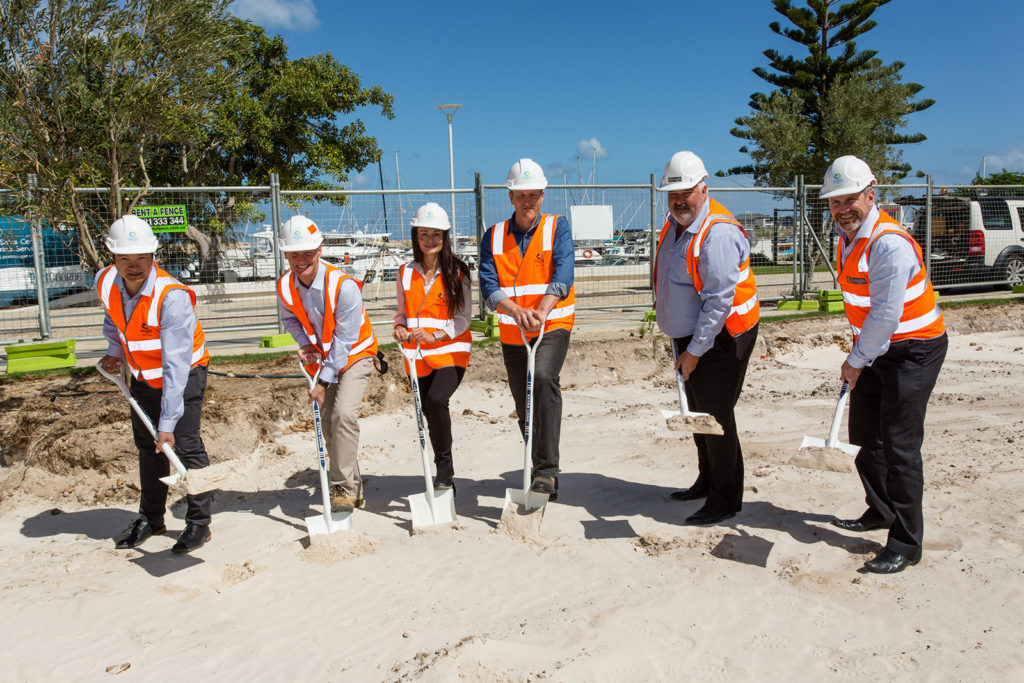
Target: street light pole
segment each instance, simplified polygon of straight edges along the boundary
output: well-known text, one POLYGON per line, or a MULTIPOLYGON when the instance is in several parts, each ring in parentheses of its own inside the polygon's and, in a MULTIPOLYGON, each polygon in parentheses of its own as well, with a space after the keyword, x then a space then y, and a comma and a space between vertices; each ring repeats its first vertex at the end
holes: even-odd
POLYGON ((450 196, 450 216, 453 229, 455 224, 454 199, 453 143, 452 142, 452 119, 455 113, 463 105, 459 104, 444 104, 436 106, 446 117, 448 125, 449 158, 450 180, 450 188, 452 192, 450 196))

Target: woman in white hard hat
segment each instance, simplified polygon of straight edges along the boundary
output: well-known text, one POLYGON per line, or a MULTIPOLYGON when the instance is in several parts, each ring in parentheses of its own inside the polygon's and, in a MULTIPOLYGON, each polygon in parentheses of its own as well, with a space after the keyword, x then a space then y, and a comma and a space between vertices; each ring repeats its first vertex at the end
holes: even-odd
MULTIPOLYGON (((419 207, 411 223, 411 233, 414 259, 400 268, 397 284, 397 311, 394 317, 394 338, 407 349, 419 349, 414 368, 416 373, 436 466, 435 488, 441 490, 454 488, 453 479, 452 439, 449 400, 463 379, 470 356, 471 279, 468 266, 454 255, 448 215, 438 204, 432 202, 419 207)), ((413 370, 406 359, 406 372, 413 370)))

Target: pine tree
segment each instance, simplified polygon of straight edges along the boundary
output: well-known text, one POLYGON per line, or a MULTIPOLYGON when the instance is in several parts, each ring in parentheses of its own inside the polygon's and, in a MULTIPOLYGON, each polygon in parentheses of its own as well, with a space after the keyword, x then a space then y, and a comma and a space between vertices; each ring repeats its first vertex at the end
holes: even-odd
POLYGON ((902 62, 882 63, 875 50, 858 51, 854 39, 877 26, 871 14, 890 0, 854 0, 840 4, 840 0, 806 0, 806 7, 796 6, 789 0, 772 0, 775 8, 792 26, 773 22, 768 26, 773 32, 806 47, 808 55, 800 59, 769 48, 762 53, 769 59, 768 67, 754 67, 753 72, 776 89, 769 94, 759 92, 750 95, 751 114, 738 118, 730 134, 750 142, 739 150, 751 156, 753 164, 732 169, 728 173, 751 173, 760 187, 790 183, 795 175, 804 174, 808 183, 817 183, 831 159, 844 154, 856 154, 870 164, 881 182, 899 180, 911 169, 893 146, 921 142, 927 138, 921 133, 901 134, 907 115, 929 108, 935 100, 914 98, 924 86, 901 82, 902 62))

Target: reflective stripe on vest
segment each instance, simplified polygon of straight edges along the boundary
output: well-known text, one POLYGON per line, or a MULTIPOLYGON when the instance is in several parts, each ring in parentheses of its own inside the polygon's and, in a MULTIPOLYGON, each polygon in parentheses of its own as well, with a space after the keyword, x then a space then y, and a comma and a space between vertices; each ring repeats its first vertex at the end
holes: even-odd
MULTIPOLYGON (((425 280, 422 274, 409 264, 401 266, 399 280, 404 296, 404 310, 407 320, 407 328, 421 327, 431 334, 454 323, 453 313, 449 310, 440 274, 435 278, 429 290, 425 290, 425 280)), ((471 332, 468 328, 455 338, 437 342, 420 343, 420 356, 415 361, 417 376, 421 377, 430 374, 433 370, 451 366, 467 368, 472 344, 471 332)), ((416 342, 403 342, 404 348, 411 350, 416 349, 416 342)), ((406 358, 405 363, 407 374, 410 369, 406 358)))
MULTIPOLYGON (((749 257, 738 266, 739 273, 730 311, 726 318, 724 326, 734 338, 750 329, 758 322, 760 310, 755 278, 750 266, 749 257)), ((710 228, 716 224, 726 224, 734 226, 746 237, 746 233, 742 226, 725 207, 712 198, 709 198, 709 213, 687 246, 686 261, 687 272, 694 281, 695 290, 700 293, 704 286, 699 274, 699 260, 703 245, 710 232, 710 228)), ((659 236, 658 251, 672 225, 672 219, 668 217, 659 236)), ((657 278, 657 249, 654 264, 654 281, 656 286, 657 278)))
MULTIPOLYGON (((194 310, 196 299, 195 293, 154 264, 155 274, 151 288, 143 292, 129 319, 125 320, 121 290, 114 284, 117 274, 115 266, 109 266, 101 272, 97 282, 97 290, 103 307, 117 329, 129 371, 135 379, 144 381, 154 388, 161 388, 163 376, 159 313, 166 293, 174 289, 184 289, 188 294, 194 310)), ((189 367, 208 364, 209 356, 201 324, 197 318, 193 338, 193 349, 189 367)))
POLYGON ((904 230, 902 226, 884 211, 880 210, 878 219, 868 237, 858 239, 844 261, 841 247, 837 252, 837 270, 839 285, 843 294, 844 308, 856 341, 870 310, 870 282, 868 258, 872 246, 883 234, 897 234, 911 243, 918 261, 918 270, 910 279, 903 295, 903 308, 898 326, 890 338, 890 343, 908 339, 929 339, 941 336, 945 331, 943 315, 937 306, 931 281, 927 274, 922 252, 918 243, 904 230))
MULTIPOLYGON (((307 343, 315 346, 325 360, 333 345, 335 329, 335 312, 342 282, 346 279, 355 280, 336 267, 321 260, 318 266, 325 268, 325 302, 323 324, 321 333, 324 339, 318 339, 300 298, 291 268, 278 279, 277 288, 279 298, 301 323, 307 336, 307 343)), ((363 358, 376 356, 378 345, 364 305, 362 311, 362 319, 357 339, 350 350, 345 366, 339 370, 339 375, 349 368, 352 364, 363 358)), ((317 371, 317 363, 304 366, 311 376, 317 371)))
MULTIPOLYGON (((491 226, 491 244, 499 285, 506 294, 522 307, 535 309, 546 294, 554 274, 553 244, 558 215, 542 214, 537 227, 527 246, 525 254, 521 253, 508 221, 491 226)), ((555 329, 572 329, 575 309, 575 289, 573 285, 564 299, 559 300, 548 314, 545 325, 545 333, 555 329)), ((505 344, 522 345, 523 341, 518 327, 511 316, 499 312, 497 316, 501 342, 505 344)), ((535 337, 537 333, 530 333, 527 338, 535 337)))

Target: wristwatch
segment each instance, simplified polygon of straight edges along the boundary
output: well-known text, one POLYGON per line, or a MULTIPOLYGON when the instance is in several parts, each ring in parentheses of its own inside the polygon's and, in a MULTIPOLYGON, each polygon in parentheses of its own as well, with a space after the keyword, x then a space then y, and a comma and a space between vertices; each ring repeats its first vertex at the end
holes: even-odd
POLYGON ((436 342, 442 341, 444 338, 444 332, 442 331, 435 331, 432 336, 433 336, 433 341, 436 342))
POLYGON ((318 384, 326 389, 330 387, 331 383, 326 381, 327 380, 319 379, 318 377, 317 384, 318 384))

